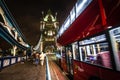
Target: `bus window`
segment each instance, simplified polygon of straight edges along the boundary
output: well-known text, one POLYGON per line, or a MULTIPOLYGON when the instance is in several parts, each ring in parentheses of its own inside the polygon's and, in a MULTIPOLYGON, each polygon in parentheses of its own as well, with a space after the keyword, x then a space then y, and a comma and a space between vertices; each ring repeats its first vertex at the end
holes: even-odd
POLYGON ((114 55, 114 57, 116 65, 116 69, 120 71, 120 27, 116 27, 118 28, 111 29, 109 32, 111 40, 112 47, 114 55))
POLYGON ((61 52, 61 56, 64 57, 65 57, 65 48, 62 48, 61 52))
POLYGON ((87 39, 79 42, 80 44, 79 48, 80 54, 80 60, 88 63, 96 65, 105 67, 109 68, 113 68, 111 66, 111 61, 109 49, 108 42, 107 43, 106 38, 104 34, 99 36, 98 36, 87 39))
POLYGON ((85 49, 85 47, 79 47, 80 55, 80 59, 81 61, 85 61, 86 56, 87 57, 85 49))
POLYGON ((111 65, 112 67, 111 62, 110 54, 108 44, 107 42, 103 42, 105 43, 101 43, 99 44, 100 50, 97 54, 96 59, 96 63, 95 64, 109 68, 112 68, 111 65))

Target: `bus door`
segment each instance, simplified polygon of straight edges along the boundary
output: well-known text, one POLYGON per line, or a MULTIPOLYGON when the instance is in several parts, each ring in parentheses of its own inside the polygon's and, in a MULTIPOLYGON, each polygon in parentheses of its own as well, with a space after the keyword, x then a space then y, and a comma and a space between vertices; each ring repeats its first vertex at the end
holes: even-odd
POLYGON ((79 61, 80 59, 80 57, 78 47, 78 42, 76 42, 72 44, 73 55, 73 59, 79 61))
POLYGON ((72 47, 70 46, 71 47, 67 47, 66 50, 66 57, 67 65, 68 73, 70 73, 70 75, 73 75, 73 68, 72 64, 73 64, 72 60, 73 60, 72 47))

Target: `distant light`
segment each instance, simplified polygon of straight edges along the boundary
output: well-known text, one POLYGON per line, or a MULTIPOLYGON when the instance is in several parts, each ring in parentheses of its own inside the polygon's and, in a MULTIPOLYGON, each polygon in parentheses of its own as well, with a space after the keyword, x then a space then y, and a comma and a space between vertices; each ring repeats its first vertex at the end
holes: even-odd
POLYGON ((112 26, 108 26, 108 29, 112 28, 112 26))
POLYGON ((84 6, 84 5, 87 1, 88 0, 83 0, 81 4, 77 7, 77 10, 80 11, 84 6))
POLYGON ((30 47, 27 43, 26 47, 30 47))

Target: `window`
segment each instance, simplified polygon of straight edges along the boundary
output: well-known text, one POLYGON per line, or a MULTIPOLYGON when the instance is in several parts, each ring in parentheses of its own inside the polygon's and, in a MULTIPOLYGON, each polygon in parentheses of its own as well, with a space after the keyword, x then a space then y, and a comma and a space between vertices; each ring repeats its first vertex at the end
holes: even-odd
POLYGON ((83 40, 79 42, 80 46, 79 44, 80 58, 80 60, 88 63, 101 66, 109 68, 113 68, 111 66, 111 61, 109 49, 108 42, 107 43, 105 34, 103 34, 101 35, 87 39, 83 40))
POLYGON ((73 59, 78 60, 79 60, 79 56, 80 58, 78 48, 78 43, 76 42, 72 44, 73 54, 73 59))
POLYGON ((120 72, 120 27, 118 27, 113 29, 112 29, 109 31, 111 42, 114 55, 114 57, 116 65, 117 70, 119 70, 120 72))

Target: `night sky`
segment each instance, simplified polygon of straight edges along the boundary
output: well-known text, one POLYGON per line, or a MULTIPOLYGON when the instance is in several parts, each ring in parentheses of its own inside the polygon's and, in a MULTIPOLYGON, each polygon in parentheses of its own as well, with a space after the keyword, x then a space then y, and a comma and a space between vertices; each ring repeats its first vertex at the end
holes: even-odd
POLYGON ((57 17, 59 22, 60 22, 60 26, 63 23, 73 6, 77 0, 5 0, 5 2, 8 8, 12 14, 15 20, 19 26, 26 39, 27 42, 31 45, 35 46, 37 43, 39 39, 40 35, 39 36, 40 32, 40 28, 39 30, 40 24, 39 24, 40 22, 41 17, 42 19, 41 15, 42 16, 41 12, 44 11, 46 14, 49 9, 52 11, 52 12, 54 16, 57 11, 58 15, 57 17))

